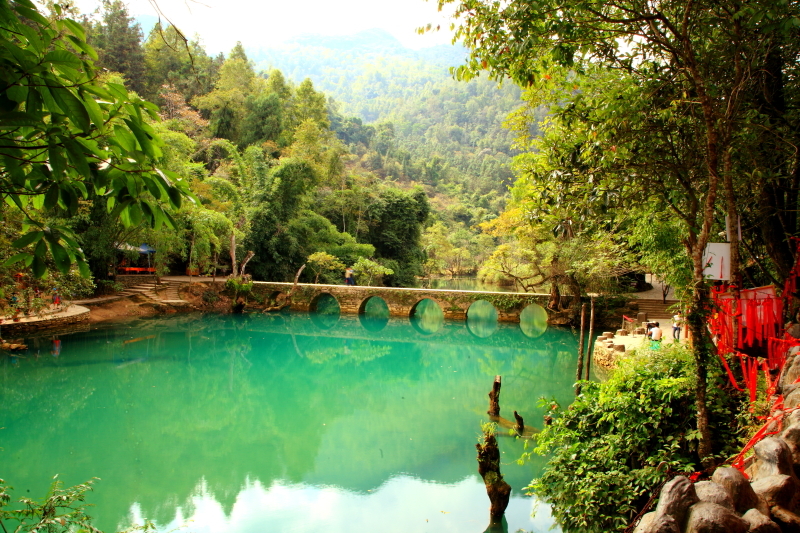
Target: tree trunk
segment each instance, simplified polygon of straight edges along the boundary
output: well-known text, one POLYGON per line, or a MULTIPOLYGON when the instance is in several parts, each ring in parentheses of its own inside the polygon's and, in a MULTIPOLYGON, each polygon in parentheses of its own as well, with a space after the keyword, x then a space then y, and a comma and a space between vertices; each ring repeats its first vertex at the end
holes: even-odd
POLYGON ((707 292, 704 274, 703 254, 707 240, 707 233, 705 238, 698 239, 690 238, 690 247, 693 263, 693 283, 691 299, 687 314, 687 321, 692 339, 692 349, 697 380, 696 401, 697 428, 700 435, 698 447, 698 453, 704 467, 710 466, 712 445, 707 404, 708 357, 712 348, 706 325, 706 314, 707 292))
POLYGON ((486 412, 491 416, 499 416, 500 414, 499 398, 501 386, 501 376, 496 374, 494 381, 492 391, 488 395, 490 400, 489 405, 489 410, 486 412))
POLYGON ((700 287, 695 287, 692 296, 692 300, 687 315, 687 321, 692 339, 692 350, 696 369, 697 387, 696 394, 697 428, 700 434, 698 452, 704 467, 708 466, 712 450, 712 446, 707 405, 708 359, 711 347, 706 328, 706 317, 704 311, 705 299, 705 291, 700 287))
POLYGON ((693 353, 696 366, 697 384, 696 402, 697 416, 697 427, 700 434, 698 453, 704 467, 710 466, 712 446, 707 405, 707 361, 709 352, 705 324, 705 311, 706 292, 703 257, 715 216, 717 193, 719 185, 720 151, 724 151, 724 141, 718 129, 719 117, 715 111, 713 99, 708 94, 704 79, 699 73, 694 57, 690 57, 688 68, 691 80, 696 90, 703 113, 706 137, 706 151, 705 158, 708 175, 708 183, 700 220, 700 233, 690 235, 688 246, 693 263, 693 286, 691 302, 687 318, 694 340, 693 353))
POLYGON ((594 335, 595 311, 594 303, 594 299, 595 298, 591 297, 590 302, 590 313, 589 336, 589 349, 587 353, 586 362, 586 370, 585 379, 588 381, 590 378, 590 372, 592 355, 595 342, 594 335))
POLYGON ((248 251, 246 256, 241 265, 241 268, 239 276, 243 278, 245 273, 245 269, 248 262, 254 257, 255 253, 252 251, 248 251))
POLYGON ((500 454, 496 438, 492 432, 484 430, 484 443, 475 445, 478 452, 477 458, 478 462, 478 471, 484 481, 485 487, 490 500, 490 522, 501 521, 510 499, 511 488, 504 480, 500 470, 500 454))
MULTIPOLYGON (((586 303, 583 303, 581 307, 581 315, 580 332, 578 352, 578 361, 577 366, 576 381, 580 381, 582 379, 584 358, 585 327, 586 303)), ((581 388, 580 384, 576 384, 575 393, 577 397, 581 392, 581 388)), ((591 335, 590 340, 591 342, 591 335)))
POLYGON ((742 285, 742 279, 740 273, 740 245, 738 229, 739 225, 739 216, 736 204, 735 192, 732 180, 732 156, 729 149, 724 155, 723 170, 723 180, 727 212, 728 238, 730 246, 730 271, 731 293, 733 298, 732 305, 732 339, 738 339, 739 322, 736 318, 739 311, 739 303, 742 285))
POLYGON ((231 272, 231 276, 234 277, 236 276, 238 271, 237 267, 236 254, 236 241, 235 232, 232 232, 230 238, 230 249, 231 265, 232 267, 231 272))
POLYGON ((559 291, 558 286, 554 278, 551 282, 551 286, 550 297, 548 305, 548 308, 555 310, 559 308, 560 299, 560 295, 559 291))

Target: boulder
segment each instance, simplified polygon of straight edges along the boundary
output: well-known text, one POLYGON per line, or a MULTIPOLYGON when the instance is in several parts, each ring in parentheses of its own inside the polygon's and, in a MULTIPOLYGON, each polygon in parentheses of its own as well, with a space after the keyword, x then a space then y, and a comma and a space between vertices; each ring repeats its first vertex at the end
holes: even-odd
POLYGON ((771 509, 774 522, 778 525, 783 533, 800 533, 800 516, 782 507, 776 506, 771 509))
POLYGON ((761 512, 756 509, 750 509, 741 518, 749 524, 749 533, 781 533, 780 527, 761 512))
POLYGON ((653 521, 656 515, 656 512, 649 512, 642 516, 642 517, 634 530, 634 533, 649 533, 649 528, 653 521))
MULTIPOLYGON (((790 413, 784 418, 783 423, 784 427, 787 428, 795 426, 800 426, 800 411, 795 410, 790 413)), ((799 388, 800 384, 797 384, 799 388)))
POLYGON ((793 392, 796 390, 800 389, 800 383, 791 383, 782 388, 782 393, 783 393, 785 397, 787 397, 793 392))
POLYGON ((680 527, 673 517, 669 515, 655 516, 649 524, 647 529, 642 532, 644 533, 681 533, 680 527))
POLYGON ((759 497, 765 501, 767 505, 771 508, 775 506, 786 507, 790 506, 796 491, 796 487, 793 480, 790 476, 781 474, 760 478, 751 483, 751 487, 759 497))
POLYGON ((788 445, 781 439, 773 437, 767 437, 759 442, 754 446, 754 450, 757 461, 754 471, 753 479, 757 480, 764 477, 768 477, 776 475, 794 475, 792 455, 788 445))
POLYGON ((695 490, 700 501, 703 501, 717 504, 727 508, 732 511, 736 510, 732 497, 722 485, 712 481, 702 481, 695 483, 695 490))
POLYGON ((794 388, 791 393, 785 396, 784 405, 785 409, 790 409, 796 407, 800 404, 800 389, 794 388))
POLYGON ((738 469, 730 467, 722 467, 716 469, 712 476, 711 480, 724 488, 734 504, 734 508, 738 513, 743 513, 749 509, 757 507, 759 500, 756 494, 747 479, 738 469))
MULTIPOLYGON (((781 433, 781 438, 787 445, 791 453, 795 475, 797 475, 798 466, 800 463, 800 426, 789 426, 781 433)), ((799 395, 798 399, 800 399, 799 395)))
POLYGON ((731 510, 715 503, 702 501, 693 505, 689 508, 684 533, 747 533, 750 527, 748 522, 744 520, 731 510))
POLYGON ((795 356, 789 365, 788 359, 786 365, 784 366, 780 380, 781 387, 786 387, 794 382, 800 375, 800 357, 795 356))
POLYGON ((692 505, 698 502, 698 498, 694 486, 688 478, 684 476, 677 476, 662 487, 655 513, 658 517, 666 515, 672 516, 678 524, 682 524, 687 512, 692 505))

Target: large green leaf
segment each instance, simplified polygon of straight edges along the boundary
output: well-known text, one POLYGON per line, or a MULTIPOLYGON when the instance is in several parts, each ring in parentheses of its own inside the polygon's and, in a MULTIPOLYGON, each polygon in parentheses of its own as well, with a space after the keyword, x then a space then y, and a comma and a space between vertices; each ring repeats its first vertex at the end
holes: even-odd
POLYGON ((34 231, 24 235, 12 243, 12 246, 16 248, 22 248, 40 240, 44 235, 44 231, 34 231))
MULTIPOLYGON (((79 41, 86 42, 86 35, 84 30, 82 26, 78 23, 70 19, 63 19, 61 22, 70 30, 79 41)), ((93 59, 97 59, 95 56, 93 59)))
POLYGON ((0 113, 0 129, 16 129, 20 127, 33 126, 37 126, 41 124, 41 122, 37 117, 21 111, 14 111, 16 112, 0 113))
POLYGON ((72 92, 65 88, 55 88, 51 87, 49 91, 65 115, 71 120, 84 132, 89 132, 90 124, 90 117, 82 101, 75 96, 72 92))
POLYGON ((69 272, 72 261, 66 249, 54 238, 48 238, 48 243, 50 246, 50 250, 56 265, 59 271, 65 274, 69 272))
POLYGON ((90 171, 86 155, 83 151, 82 146, 76 142, 71 140, 65 140, 64 145, 68 154, 69 161, 82 177, 87 179, 90 178, 90 171))
POLYGON ((79 70, 82 66, 81 60, 72 53, 66 50, 55 50, 50 52, 49 52, 43 57, 42 62, 60 65, 65 65, 79 70))

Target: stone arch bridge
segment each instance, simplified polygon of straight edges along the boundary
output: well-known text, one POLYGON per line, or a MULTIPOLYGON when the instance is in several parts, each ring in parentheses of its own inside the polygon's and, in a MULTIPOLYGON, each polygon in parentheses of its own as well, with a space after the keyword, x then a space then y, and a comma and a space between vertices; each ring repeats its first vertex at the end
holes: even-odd
MULTIPOLYGON (((388 307, 391 316, 402 317, 412 317, 419 302, 430 299, 438 305, 446 319, 465 320, 470 306, 477 301, 486 301, 493 305, 497 312, 499 322, 519 322, 522 311, 532 303, 546 309, 549 298, 547 294, 466 291, 432 289, 355 286, 312 284, 299 284, 292 300, 291 309, 301 311, 313 311, 321 297, 326 294, 336 299, 343 314, 362 314, 369 299, 377 297, 383 299, 388 307)), ((254 282, 253 291, 263 297, 273 300, 281 293, 286 294, 292 289, 293 283, 263 282, 254 282)))

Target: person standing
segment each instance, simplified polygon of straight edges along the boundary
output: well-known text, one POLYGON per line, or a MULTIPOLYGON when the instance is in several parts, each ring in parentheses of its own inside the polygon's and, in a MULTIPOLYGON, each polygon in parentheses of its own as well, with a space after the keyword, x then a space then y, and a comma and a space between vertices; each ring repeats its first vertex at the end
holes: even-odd
POLYGON ((673 325, 672 323, 673 331, 673 337, 675 341, 680 341, 680 333, 684 322, 684 318, 679 310, 673 317, 673 325))
POLYGON ((346 285, 350 286, 354 286, 355 285, 354 280, 354 271, 352 267, 348 267, 345 272, 345 281, 346 285))

